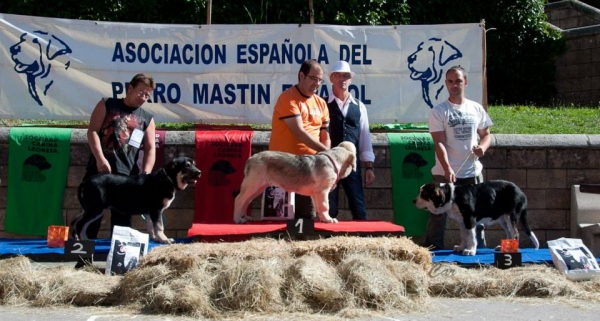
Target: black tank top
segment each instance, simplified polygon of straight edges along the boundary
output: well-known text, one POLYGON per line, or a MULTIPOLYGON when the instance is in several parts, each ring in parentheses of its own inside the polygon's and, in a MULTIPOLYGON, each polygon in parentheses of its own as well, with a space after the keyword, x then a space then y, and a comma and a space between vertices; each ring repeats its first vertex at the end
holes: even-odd
MULTIPOLYGON (((125 104, 123 99, 103 98, 106 106, 106 113, 103 124, 99 133, 102 150, 112 169, 112 173, 127 175, 136 175, 140 172, 136 163, 137 159, 138 150, 143 147, 143 141, 139 148, 133 146, 129 145, 129 139, 135 128, 145 132, 153 117, 153 115, 140 107, 136 108, 129 107, 125 104)), ((88 162, 86 176, 97 173, 97 169, 96 160, 92 154, 88 162)))

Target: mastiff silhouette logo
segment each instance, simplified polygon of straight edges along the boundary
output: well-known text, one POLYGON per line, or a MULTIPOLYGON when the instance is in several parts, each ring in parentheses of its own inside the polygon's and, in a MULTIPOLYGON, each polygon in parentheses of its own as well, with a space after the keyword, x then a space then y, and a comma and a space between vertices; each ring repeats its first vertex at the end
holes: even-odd
POLYGON ((402 177, 405 179, 418 179, 422 178, 425 174, 420 170, 429 163, 420 155, 416 153, 411 152, 404 158, 402 166, 402 177))
POLYGON ((446 70, 446 66, 453 61, 463 56, 459 49, 447 41, 437 38, 431 38, 426 41, 420 43, 417 47, 416 51, 407 58, 408 64, 408 68, 411 72, 410 76, 412 80, 421 81, 422 93, 422 98, 429 107, 433 108, 436 103, 444 87, 444 83, 442 80, 446 70))
POLYGON ((227 176, 236 172, 235 168, 232 165, 229 161, 225 160, 218 160, 211 166, 209 174, 209 184, 212 186, 227 186, 231 183, 227 176))
POLYGON ((46 177, 43 172, 44 171, 50 169, 52 166, 44 156, 37 154, 33 154, 26 159, 23 164, 21 175, 22 181, 33 182, 46 182, 46 177))
MULTIPOLYGON (((10 47, 11 58, 14 63, 14 70, 18 73, 22 74, 26 77, 29 95, 41 106, 44 106, 42 96, 46 96, 54 81, 52 75, 52 65, 57 57, 72 53, 72 51, 66 43, 57 37, 42 31, 34 31, 30 33, 23 33, 20 38, 19 42, 10 47)), ((70 60, 64 64, 66 70, 70 65, 70 60)))

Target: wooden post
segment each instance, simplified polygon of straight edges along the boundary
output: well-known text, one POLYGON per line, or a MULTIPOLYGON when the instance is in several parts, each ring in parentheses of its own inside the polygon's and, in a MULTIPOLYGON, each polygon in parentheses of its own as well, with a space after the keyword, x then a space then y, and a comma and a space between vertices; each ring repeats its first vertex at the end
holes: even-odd
POLYGON ((482 105, 487 112, 488 109, 488 102, 487 79, 487 61, 486 54, 487 56, 486 42, 486 38, 485 19, 480 20, 480 25, 482 29, 482 86, 483 94, 482 101, 482 105))
POLYGON ((211 24, 212 6, 212 0, 208 0, 207 3, 207 19, 206 24, 209 25, 211 24))
POLYGON ((309 10, 310 24, 314 24, 314 15, 313 0, 309 0, 309 10))

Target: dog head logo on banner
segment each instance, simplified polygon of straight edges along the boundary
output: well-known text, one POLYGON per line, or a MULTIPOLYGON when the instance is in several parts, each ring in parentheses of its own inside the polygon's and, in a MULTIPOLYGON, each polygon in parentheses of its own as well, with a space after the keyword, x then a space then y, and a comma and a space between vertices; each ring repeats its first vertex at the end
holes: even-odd
POLYGON ((43 173, 43 171, 51 168, 52 166, 44 156, 37 154, 33 154, 26 159, 23 164, 22 171, 22 177, 23 181, 32 182, 46 182, 46 177, 43 173))
POLYGON ((463 57, 462 52, 456 47, 447 41, 437 38, 431 38, 426 41, 420 43, 417 47, 416 51, 411 54, 407 59, 408 63, 408 68, 411 72, 410 76, 412 80, 421 81, 422 93, 422 98, 431 109, 436 105, 440 94, 444 88, 444 83, 443 79, 445 71, 444 66, 459 58, 463 57))
MULTIPOLYGON (((31 96, 40 106, 44 105, 41 95, 46 96, 54 81, 52 75, 52 64, 53 60, 60 56, 72 53, 71 48, 63 41, 55 36, 42 31, 35 31, 31 33, 23 33, 20 37, 20 41, 10 47, 11 58, 14 64, 14 69, 17 73, 22 74, 26 77, 29 92, 31 96)), ((70 60, 64 65, 67 70, 70 65, 70 60)))
POLYGON ((212 186, 229 186, 231 182, 227 177, 228 175, 236 172, 235 168, 232 165, 228 160, 219 160, 210 167, 209 178, 209 184, 212 186))

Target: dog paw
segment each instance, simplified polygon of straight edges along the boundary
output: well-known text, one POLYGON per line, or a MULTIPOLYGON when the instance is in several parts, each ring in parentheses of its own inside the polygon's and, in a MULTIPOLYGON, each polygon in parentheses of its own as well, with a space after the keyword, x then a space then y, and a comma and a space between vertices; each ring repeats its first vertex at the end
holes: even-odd
POLYGON ((465 248, 458 245, 456 245, 453 247, 453 251, 456 252, 462 252, 464 249, 465 248))
POLYGON ((152 238, 153 241, 158 243, 165 244, 172 244, 174 243, 174 239, 172 238, 163 238, 165 239, 157 238, 152 238))
POLYGON ((336 218, 329 218, 321 219, 322 218, 318 219, 322 222, 327 223, 331 223, 335 224, 339 222, 338 221, 336 218))
POLYGON ((462 251, 462 255, 467 256, 475 256, 476 254, 476 249, 466 249, 462 251))
POLYGON ((242 216, 238 218, 234 218, 234 223, 239 224, 243 224, 247 222, 252 220, 252 218, 247 216, 242 216))

